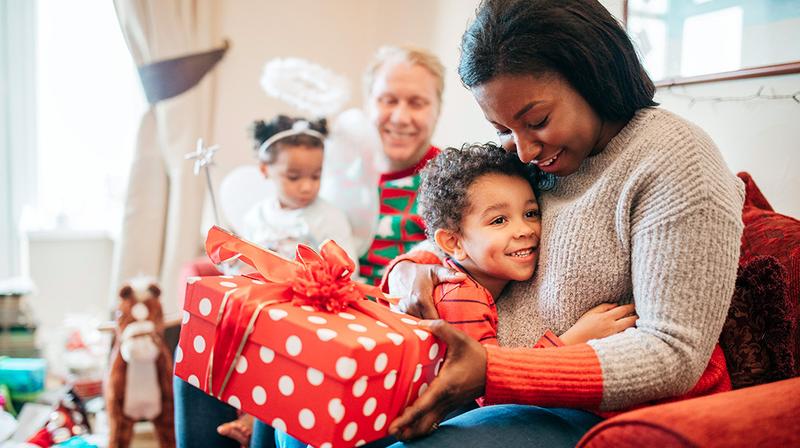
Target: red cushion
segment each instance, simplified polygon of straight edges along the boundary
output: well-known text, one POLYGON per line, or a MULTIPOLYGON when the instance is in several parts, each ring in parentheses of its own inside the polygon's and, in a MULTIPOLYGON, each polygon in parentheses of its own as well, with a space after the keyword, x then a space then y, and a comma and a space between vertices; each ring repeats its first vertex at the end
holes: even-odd
POLYGON ((724 352, 733 388, 736 389, 790 378, 797 375, 794 356, 797 351, 795 335, 797 327, 793 305, 786 295, 786 281, 785 268, 773 257, 764 257, 758 256, 745 261, 739 268, 734 293, 720 339, 720 343, 724 352))
MULTIPOLYGON (((745 226, 742 238, 740 265, 750 259, 757 256, 771 256, 776 258, 786 271, 787 296, 792 306, 792 320, 797 323, 798 317, 800 294, 800 220, 775 212, 765 198, 749 174, 744 171, 737 175, 745 182, 746 194, 745 203, 743 209, 743 219, 745 226)), ((800 364, 800 343, 795 354, 795 361, 800 364)), ((800 340, 800 335, 795 334, 796 340, 800 340)))

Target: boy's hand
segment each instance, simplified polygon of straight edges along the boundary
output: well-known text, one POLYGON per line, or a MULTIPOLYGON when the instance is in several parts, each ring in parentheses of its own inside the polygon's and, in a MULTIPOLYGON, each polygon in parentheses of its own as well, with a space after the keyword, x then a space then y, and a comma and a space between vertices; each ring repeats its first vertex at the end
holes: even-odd
POLYGON ((623 331, 628 328, 634 327, 638 317, 635 313, 635 309, 633 304, 619 305, 604 303, 593 308, 587 312, 566 332, 559 337, 564 344, 569 345, 586 342, 591 339, 597 339, 609 336, 623 331))
POLYGON ((439 315, 433 302, 432 296, 435 286, 441 283, 450 282, 458 283, 466 280, 466 275, 443 266, 437 265, 418 264, 408 261, 401 261, 395 265, 394 269, 390 272, 388 279, 389 290, 390 294, 396 297, 401 297, 398 305, 399 311, 424 319, 438 319, 439 315))

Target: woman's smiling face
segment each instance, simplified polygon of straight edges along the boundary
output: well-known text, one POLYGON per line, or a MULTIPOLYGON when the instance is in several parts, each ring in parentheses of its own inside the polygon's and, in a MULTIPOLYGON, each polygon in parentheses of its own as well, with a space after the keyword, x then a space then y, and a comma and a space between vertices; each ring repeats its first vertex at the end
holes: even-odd
POLYGON ((471 91, 487 119, 496 129, 502 146, 509 151, 515 151, 523 162, 536 164, 543 171, 561 176, 566 176, 576 172, 584 159, 596 152, 596 148, 602 149, 613 135, 607 135, 610 130, 579 93, 574 90, 560 75, 552 74, 543 76, 523 75, 499 75, 484 83, 473 87, 471 91))

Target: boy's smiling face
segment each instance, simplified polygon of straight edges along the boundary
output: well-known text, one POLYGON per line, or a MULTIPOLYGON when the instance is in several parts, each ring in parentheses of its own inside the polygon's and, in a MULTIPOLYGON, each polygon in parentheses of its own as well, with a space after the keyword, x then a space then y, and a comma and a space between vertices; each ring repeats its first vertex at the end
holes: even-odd
POLYGON ((497 287, 501 290, 510 279, 520 281, 530 278, 536 267, 541 226, 538 204, 531 185, 521 177, 495 173, 481 175, 468 189, 469 209, 464 212, 460 232, 456 233, 441 229, 437 231, 436 242, 466 269, 482 285, 491 291, 497 287))

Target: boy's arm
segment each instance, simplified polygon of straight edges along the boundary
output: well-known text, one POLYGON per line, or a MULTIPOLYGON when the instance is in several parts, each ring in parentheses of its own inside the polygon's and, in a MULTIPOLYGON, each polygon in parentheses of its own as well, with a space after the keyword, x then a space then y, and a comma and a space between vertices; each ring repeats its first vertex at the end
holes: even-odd
POLYGON ((548 329, 536 343, 532 348, 542 348, 559 347, 568 345, 563 341, 556 335, 552 331, 548 329))
POLYGON ((433 300, 440 317, 449 323, 465 333, 473 339, 483 344, 497 345, 497 312, 491 294, 471 280, 467 280, 461 283, 443 283, 436 286, 433 293, 433 300))

